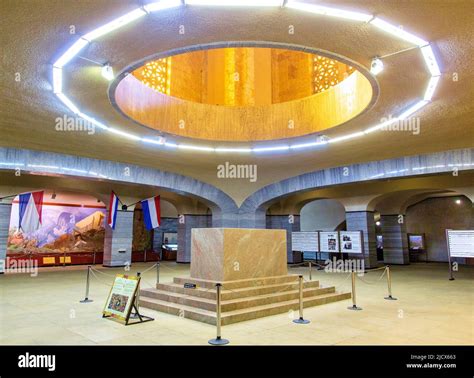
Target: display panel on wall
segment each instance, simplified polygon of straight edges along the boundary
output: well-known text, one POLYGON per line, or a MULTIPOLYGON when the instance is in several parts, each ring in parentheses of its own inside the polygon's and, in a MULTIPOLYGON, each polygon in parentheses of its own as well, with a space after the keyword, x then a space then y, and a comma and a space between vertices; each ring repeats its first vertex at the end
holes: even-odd
POLYGON ((474 230, 446 230, 447 239, 448 247, 448 251, 451 257, 474 258, 474 230))
POLYGON ((362 231, 340 231, 339 235, 340 237, 340 251, 344 253, 363 253, 362 246, 362 231))
POLYGON ((336 232, 319 232, 320 240, 320 251, 323 252, 339 252, 339 232, 335 231, 336 232))
POLYGON ((105 206, 101 205, 93 206, 92 205, 43 203, 41 225, 35 232, 27 233, 18 227, 19 221, 18 201, 14 201, 12 205, 7 246, 7 254, 35 253, 68 252, 97 252, 103 250, 105 234, 104 221, 106 214, 105 206))
POLYGON ((409 249, 415 251, 421 251, 425 250, 425 235, 423 234, 408 234, 408 239, 409 249))
POLYGON ((319 252, 319 241, 318 232, 291 232, 292 244, 292 251, 309 252, 319 252))

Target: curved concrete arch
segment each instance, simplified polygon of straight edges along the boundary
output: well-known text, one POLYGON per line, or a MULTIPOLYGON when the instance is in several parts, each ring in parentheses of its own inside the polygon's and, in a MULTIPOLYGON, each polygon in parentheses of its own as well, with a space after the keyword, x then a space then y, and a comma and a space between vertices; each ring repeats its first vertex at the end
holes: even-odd
POLYGON ((386 160, 355 164, 349 166, 330 168, 312 172, 290 178, 267 186, 255 192, 244 201, 239 210, 239 224, 249 227, 265 227, 265 209, 269 203, 293 193, 308 191, 315 189, 352 183, 393 178, 400 178, 421 176, 429 174, 449 173, 455 170, 460 171, 474 169, 474 148, 469 149, 462 149, 424 155, 419 155, 386 160))
POLYGON ((47 152, 6 148, 0 148, 0 169, 12 170, 19 169, 26 172, 44 174, 54 176, 69 176, 85 178, 95 180, 107 180, 111 181, 146 185, 163 188, 181 194, 187 194, 197 197, 211 208, 213 216, 213 225, 219 227, 230 227, 236 225, 236 214, 238 209, 234 199, 212 185, 184 176, 151 168, 115 162, 47 152))

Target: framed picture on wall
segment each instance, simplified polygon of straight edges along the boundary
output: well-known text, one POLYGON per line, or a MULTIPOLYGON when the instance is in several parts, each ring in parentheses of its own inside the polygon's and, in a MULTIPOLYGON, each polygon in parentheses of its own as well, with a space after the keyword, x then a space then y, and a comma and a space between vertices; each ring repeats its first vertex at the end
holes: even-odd
POLYGON ((425 234, 408 234, 408 242, 409 250, 416 251, 423 251, 426 249, 425 242, 425 234))

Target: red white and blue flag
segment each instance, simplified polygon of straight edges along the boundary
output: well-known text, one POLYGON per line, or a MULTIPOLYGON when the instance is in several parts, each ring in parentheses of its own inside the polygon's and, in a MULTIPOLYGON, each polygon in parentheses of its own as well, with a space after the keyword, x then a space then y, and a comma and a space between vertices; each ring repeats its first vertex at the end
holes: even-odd
POLYGON ((40 191, 38 192, 33 192, 21 194, 19 196, 19 229, 26 233, 31 233, 37 230, 41 224, 42 212, 43 198, 44 192, 40 191))
POLYGON ((117 214, 119 206, 119 198, 112 190, 109 203, 107 223, 113 229, 115 229, 117 214))
POLYGON ((161 221, 160 202, 160 196, 150 198, 141 201, 144 218, 145 225, 147 230, 151 230, 160 226, 161 221))

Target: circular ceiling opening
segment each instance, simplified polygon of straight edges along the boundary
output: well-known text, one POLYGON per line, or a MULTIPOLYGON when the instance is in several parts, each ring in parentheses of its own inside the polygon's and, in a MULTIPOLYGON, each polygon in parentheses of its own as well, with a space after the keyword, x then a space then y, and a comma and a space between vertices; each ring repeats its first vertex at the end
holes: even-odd
POLYGON ((203 104, 233 106, 245 106, 268 105, 301 99, 325 91, 341 82, 354 72, 354 68, 334 59, 300 51, 272 48, 248 47, 231 47, 188 52, 151 61, 131 72, 137 79, 147 86, 158 92, 174 97, 203 104))
POLYGON ((230 46, 228 42, 225 47, 207 46, 193 46, 145 60, 126 69, 117 78, 109 90, 111 101, 122 114, 140 124, 160 131, 165 134, 203 140, 235 142, 244 142, 286 139, 318 133, 346 122, 365 111, 376 100, 378 89, 376 82, 365 69, 345 58, 297 46, 230 46))

